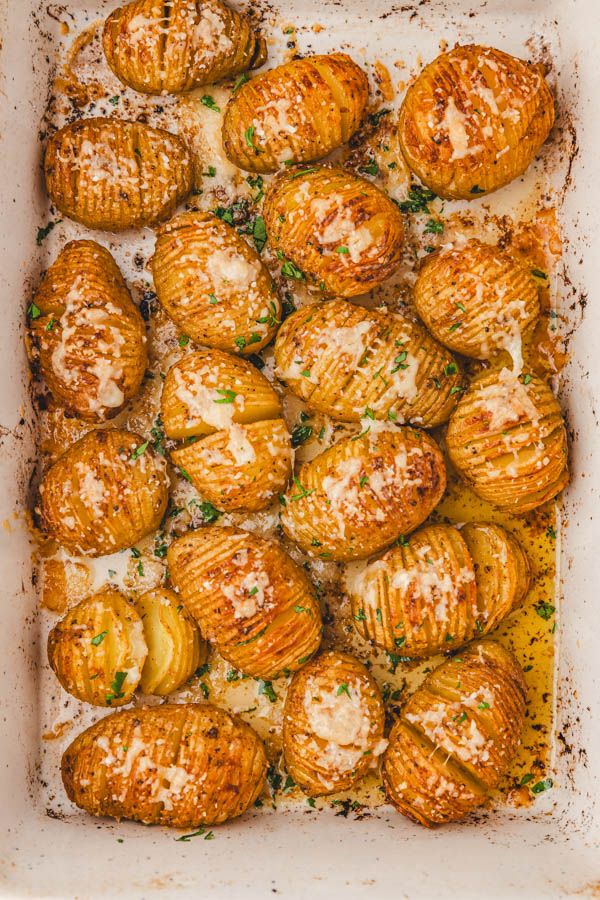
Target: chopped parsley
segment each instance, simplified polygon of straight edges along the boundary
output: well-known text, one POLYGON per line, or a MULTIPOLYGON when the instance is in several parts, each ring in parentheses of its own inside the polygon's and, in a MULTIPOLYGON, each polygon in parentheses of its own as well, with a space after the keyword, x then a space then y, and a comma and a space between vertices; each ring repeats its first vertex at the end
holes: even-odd
POLYGON ((246 73, 242 73, 236 80, 231 91, 235 94, 243 84, 249 81, 249 77, 246 73))
POLYGON ((253 141, 255 130, 255 125, 249 126, 245 132, 245 141, 247 146, 253 149, 258 149, 254 145, 253 141))
POLYGON ((203 95, 201 98, 201 103, 208 108, 218 113, 221 111, 219 106, 216 103, 214 99, 211 95, 203 95))
POLYGON ((538 782, 531 787, 532 793, 536 795, 545 791, 553 787, 553 779, 549 777, 545 779, 538 782))
POLYGON ((290 260, 286 260, 283 265, 281 271, 282 275, 287 278, 290 278, 301 281, 301 280, 305 280, 305 276, 303 272, 290 260))
POLYGON ((311 425, 302 424, 304 425, 296 425, 291 432, 291 441, 292 447, 296 448, 306 442, 312 436, 313 428, 311 425))
POLYGON ((39 227, 37 233, 36 238, 36 242, 39 247, 47 236, 48 236, 55 226, 59 224, 61 220, 57 220, 55 221, 51 221, 44 227, 39 227))
POLYGON ((33 302, 32 302, 27 310, 27 314, 30 319, 34 320, 40 317, 42 313, 41 309, 33 302))
POLYGON ((265 681, 261 680, 259 683, 259 688, 258 693, 267 697, 271 703, 276 702, 277 700, 277 696, 273 687, 271 681, 265 681))
POLYGON ((110 705, 114 699, 120 699, 124 697, 122 690, 123 685, 127 677, 127 671, 117 671, 110 686, 110 690, 111 692, 106 695, 106 701, 107 705, 110 705))
POLYGON ((133 450, 130 457, 132 460, 136 460, 144 454, 149 445, 150 441, 147 440, 133 450))
POLYGON ((99 646, 103 641, 108 634, 107 630, 101 632, 95 636, 91 640, 91 644, 95 646, 99 646))
POLYGON ((379 173, 379 167, 376 161, 374 160, 368 164, 364 166, 360 167, 358 171, 362 174, 377 176, 379 173))
POLYGON ((218 392, 222 397, 213 400, 214 403, 219 404, 229 404, 234 402, 236 397, 237 397, 237 393, 229 389, 217 389, 217 394, 218 392))
POLYGON ((428 203, 434 200, 437 196, 434 192, 427 188, 414 184, 409 189, 408 199, 400 203, 399 207, 402 212, 409 213, 429 213, 428 203))
POLYGON ((347 683, 343 683, 339 685, 339 686, 336 693, 338 697, 339 696, 344 693, 350 698, 350 694, 349 690, 348 685, 347 683))
POLYGON ((545 620, 549 620, 554 614, 556 610, 555 606, 551 604, 544 601, 539 601, 534 607, 536 612, 541 618, 545 620))
POLYGON ((430 218, 427 223, 424 229, 424 234, 442 234, 444 231, 444 223, 440 220, 430 218))

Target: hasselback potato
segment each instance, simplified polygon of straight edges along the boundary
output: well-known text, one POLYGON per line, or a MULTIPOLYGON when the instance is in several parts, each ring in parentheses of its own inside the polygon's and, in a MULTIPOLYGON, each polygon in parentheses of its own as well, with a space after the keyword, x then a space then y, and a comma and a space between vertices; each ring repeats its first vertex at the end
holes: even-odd
POLYGON ((255 172, 274 172, 284 164, 313 161, 321 158, 348 141, 359 126, 368 98, 368 79, 363 70, 345 53, 334 53, 293 60, 257 76, 236 91, 227 105, 223 123, 223 146, 228 157, 240 168, 255 172))
POLYGON ((180 138, 170 132, 140 123, 106 118, 90 118, 68 124, 51 137, 46 148, 44 164, 47 191, 53 203, 66 216, 90 228, 114 231, 153 225, 172 214, 177 206, 189 193, 193 184, 193 163, 191 155, 180 138))
POLYGON ((30 315, 30 330, 33 350, 39 359, 41 371, 52 394, 68 411, 85 420, 101 421, 116 414, 138 393, 147 364, 146 339, 143 319, 133 302, 120 271, 109 251, 95 242, 86 240, 68 243, 48 270, 35 295, 30 315))
POLYGON ((292 451, 290 435, 283 420, 280 402, 266 379, 251 363, 218 350, 204 350, 186 356, 170 369, 165 380, 161 403, 162 417, 166 434, 171 437, 184 439, 184 444, 171 452, 172 460, 192 482, 204 497, 223 510, 243 509, 253 511, 266 507, 275 496, 285 489, 292 472, 292 451))
POLYGON ((450 459, 460 474, 479 496, 500 508, 516 513, 524 513, 539 506, 557 495, 568 483, 568 453, 566 431, 560 408, 548 385, 535 375, 527 374, 517 377, 510 369, 484 371, 474 379, 459 403, 449 422, 446 443, 450 459))
POLYGON ((103 32, 103 47, 108 64, 121 81, 135 90, 149 94, 178 93, 188 91, 198 86, 215 82, 263 64, 267 56, 265 40, 255 33, 249 19, 218 0, 135 0, 114 10, 106 19, 103 32))
POLYGON ((342 561, 365 558, 387 547, 401 535, 411 532, 424 521, 442 497, 447 482, 443 457, 436 443, 425 433, 407 427, 382 430, 367 426, 366 433, 342 440, 301 467, 285 496, 281 520, 285 533, 310 555, 342 561))
POLYGON ((393 274, 400 264, 403 239, 403 224, 399 209, 385 194, 370 182, 338 168, 312 166, 293 169, 281 173, 270 183, 265 196, 264 213, 269 245, 282 258, 286 257, 301 270, 301 276, 310 279, 325 292, 341 297, 350 297, 371 291, 393 274))
POLYGON ((77 736, 64 753, 61 766, 64 786, 70 800, 93 815, 132 819, 144 823, 190 828, 206 824, 219 824, 246 811, 254 802, 263 788, 268 761, 262 743, 252 728, 236 717, 210 704, 165 705, 120 711, 105 717, 77 736))
POLYGON ((48 658, 52 668, 64 689, 78 699, 97 706, 120 706, 130 702, 140 680, 147 653, 147 648, 141 619, 137 612, 117 590, 106 589, 84 600, 68 611, 64 618, 53 627, 48 638, 48 658))
POLYGON ((312 797, 348 789, 367 772, 387 746, 384 736, 384 705, 376 682, 365 666, 352 656, 336 651, 329 651, 321 654, 293 676, 286 698, 283 722, 283 746, 286 769, 296 784, 312 797))
POLYGON ((90 432, 66 450, 48 470, 40 487, 42 529, 70 552, 99 556, 110 554, 129 547, 158 527, 167 505, 167 480, 163 462, 140 436, 124 430, 112 429, 90 432))
POLYGON ((460 819, 485 802, 508 768, 519 744, 524 721, 526 689, 520 665, 511 653, 495 641, 485 640, 471 646, 433 671, 405 705, 389 736, 389 744, 382 761, 382 776, 388 800, 402 813, 428 827, 460 819))
POLYGON ((244 355, 257 353, 271 340, 281 320, 281 306, 269 272, 254 249, 230 226, 212 214, 201 212, 191 212, 177 216, 158 231, 156 247, 152 262, 153 277, 159 301, 181 330, 198 343, 244 355))
POLYGON ((408 165, 428 187, 441 197, 471 199, 504 186, 525 171, 548 136, 554 121, 554 102, 541 65, 531 65, 497 49, 475 45, 457 46, 427 65, 407 91, 400 112, 400 141, 408 165))
POLYGON ((351 601, 355 627, 362 637, 391 652, 414 658, 425 657, 457 648, 477 636, 485 635, 521 603, 528 588, 530 575, 528 561, 518 542, 498 525, 476 524, 465 526, 461 531, 450 525, 432 525, 424 527, 374 561, 352 563, 345 572, 345 587, 351 601))
POLYGON ((141 674, 140 686, 143 693, 165 696, 182 686, 207 659, 207 647, 201 636, 194 620, 174 592, 164 588, 158 588, 144 593, 136 600, 135 605, 141 621, 148 652, 141 674))
POLYGON ((529 269, 505 252, 496 247, 471 239, 462 247, 441 250, 428 258, 419 273, 414 288, 414 301, 418 314, 435 337, 446 346, 460 354, 481 359, 488 359, 499 351, 506 350, 512 354, 515 365, 522 366, 521 338, 523 334, 530 332, 540 312, 537 284, 529 269))
POLYGON ((321 614, 312 586, 302 569, 293 562, 276 542, 228 527, 208 526, 186 534, 172 543, 167 555, 172 581, 207 640, 215 645, 222 656, 243 673, 270 680, 286 671, 296 671, 318 648, 321 638, 321 614))
POLYGON ((369 310, 344 300, 332 300, 302 308, 286 319, 278 333, 275 345, 276 372, 293 392, 312 408, 344 421, 358 421, 365 415, 378 419, 412 423, 430 427, 446 421, 455 405, 462 379, 456 359, 429 336, 423 327, 401 314, 393 314, 384 309, 369 310))

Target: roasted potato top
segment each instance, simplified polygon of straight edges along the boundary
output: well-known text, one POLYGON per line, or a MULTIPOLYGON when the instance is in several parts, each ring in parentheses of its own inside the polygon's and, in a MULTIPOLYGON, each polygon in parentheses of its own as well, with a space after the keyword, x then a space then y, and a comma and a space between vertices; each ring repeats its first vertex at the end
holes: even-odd
POLYGON ((521 338, 524 333, 530 332, 540 313, 537 283, 530 270, 507 253, 494 246, 475 240, 470 240, 464 246, 442 250, 428 257, 419 273, 414 289, 414 301, 418 313, 429 329, 444 345, 461 354, 481 359, 488 359, 504 349, 510 353, 516 366, 522 366, 521 338))
POLYGON ((66 125, 48 140, 44 161, 46 187, 51 200, 64 215, 90 228, 114 231, 153 225, 173 214, 176 207, 190 192, 193 182, 193 158, 179 137, 167 131, 136 122, 105 118, 89 118, 66 125))
POLYGON ((274 678, 286 671, 296 671, 318 648, 321 638, 321 616, 312 585, 302 570, 282 549, 278 543, 229 527, 209 526, 187 533, 170 545, 167 557, 172 580, 189 610, 196 619, 204 636, 217 647, 221 655, 243 673, 266 679, 274 678))
POLYGON ((167 506, 167 480, 163 460, 156 456, 141 437, 125 430, 110 429, 90 432, 66 450, 49 469, 40 485, 41 523, 46 533, 71 552, 99 556, 110 554, 129 547, 158 527, 167 506))
POLYGON ((93 815, 132 819, 145 823, 187 828, 208 824, 218 824, 243 813, 252 805, 262 790, 267 768, 267 760, 262 742, 250 726, 210 703, 168 705, 124 710, 105 717, 77 736, 64 753, 62 760, 62 778, 69 800, 93 815))
POLYGON ((344 52, 308 57, 287 62, 252 79, 235 92, 227 106, 223 123, 223 146, 228 157, 242 169, 255 172, 274 172, 284 164, 313 161, 321 158, 349 140, 358 127, 368 99, 368 79, 363 70, 344 52))
POLYGON ((450 525, 432 525, 423 527, 375 561, 352 563, 346 569, 345 586, 351 600, 354 624, 360 635, 388 651, 415 658, 432 656, 437 653, 456 649, 475 637, 488 633, 508 614, 521 603, 529 585, 530 574, 528 561, 518 542, 500 526, 474 523, 460 530, 450 525))
POLYGON ((526 374, 518 377, 508 368, 487 370, 474 379, 459 403, 449 422, 446 443, 450 459, 460 474, 479 496, 500 508, 521 514, 535 508, 557 495, 568 483, 568 453, 566 431, 560 408, 550 388, 537 376, 526 374))
MULTIPOLYGON (((393 274, 400 264, 404 230, 399 208, 372 183, 338 168, 313 166, 289 170, 281 173, 271 182, 265 196, 264 217, 270 246, 283 258, 287 258, 301 270, 300 275, 317 284, 324 292, 341 297, 350 297, 371 291, 393 274)), ((281 272, 286 273, 285 263, 281 272)))
POLYGON ((294 675, 287 694, 283 722, 283 743, 286 768, 291 777, 308 795, 317 796, 347 789, 367 772, 387 746, 384 736, 384 705, 376 682, 365 666, 352 656, 336 651, 329 651, 321 654, 294 675))
POLYGON ((263 64, 267 58, 266 41, 255 32, 249 19, 218 0, 165 0, 135 0, 114 10, 106 19, 103 32, 103 47, 109 66, 122 82, 140 92, 154 94, 186 92, 201 85, 209 84, 263 64))
POLYGON ((401 813, 428 827, 462 818, 487 800, 490 790, 496 787, 509 766, 519 744, 524 721, 526 689, 520 665, 510 652, 494 641, 486 640, 473 645, 433 671, 405 705, 389 736, 389 744, 382 761, 382 774, 387 797, 401 813))
POLYGON ((369 310, 344 300, 332 300, 302 308, 286 319, 278 333, 275 345, 276 372, 293 392, 307 402, 310 407, 343 421, 358 421, 364 416, 401 423, 408 422, 430 427, 446 421, 455 407, 462 379, 456 359, 429 336, 423 327, 401 314, 382 309, 369 310))
POLYGON ((554 122, 554 102, 541 65, 531 65, 497 49, 475 45, 463 45, 442 54, 426 66, 407 91, 400 111, 400 141, 408 165, 430 189, 441 197, 471 199, 504 186, 525 171, 546 139, 554 122))
POLYGON ((443 457, 437 445, 426 433, 406 427, 383 430, 368 426, 360 436, 344 439, 301 467, 285 497, 281 520, 285 533, 310 555, 343 561, 364 558, 385 548, 401 535, 409 533, 424 521, 442 497, 447 482, 443 457))
POLYGON ((130 295, 120 271, 108 250, 93 241, 75 241, 67 244, 47 272, 36 293, 30 311, 30 331, 32 348, 48 387, 56 399, 79 418, 94 422, 116 415, 139 390, 147 363, 146 340, 144 322, 130 295))
POLYGON ((244 355, 258 352, 271 340, 281 320, 281 306, 269 272, 254 249, 230 226, 212 214, 197 211, 178 215, 158 231, 156 247, 152 262, 153 277, 158 297, 163 307, 184 333, 200 344, 244 355))
POLYGON ((82 701, 98 706, 119 706, 129 703, 139 683, 147 654, 147 647, 140 617, 134 608, 116 589, 106 589, 72 607, 50 632, 48 640, 48 658, 52 668, 64 689, 82 701))

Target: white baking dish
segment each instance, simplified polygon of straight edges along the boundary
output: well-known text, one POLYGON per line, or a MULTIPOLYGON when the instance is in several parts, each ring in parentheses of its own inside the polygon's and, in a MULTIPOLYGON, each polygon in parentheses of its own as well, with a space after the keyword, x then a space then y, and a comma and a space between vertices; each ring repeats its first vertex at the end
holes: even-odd
POLYGON ((46 813, 47 792, 40 782, 40 668, 45 652, 39 637, 30 548, 23 511, 35 455, 35 418, 28 401, 27 366, 22 338, 23 311, 32 285, 48 262, 49 247, 36 245, 36 230, 47 221, 47 206, 41 186, 39 129, 62 22, 73 13, 93 19, 117 5, 113 0, 71 0, 64 5, 31 0, 0 0, 3 34, 0 93, 3 297, 0 361, 1 510, 0 553, 3 577, 0 700, 0 814, 1 818, 0 893, 8 897, 201 897, 213 898, 306 897, 500 897, 597 896, 600 891, 600 717, 595 708, 600 682, 596 563, 600 530, 594 520, 600 497, 600 429, 595 406, 600 400, 599 315, 590 304, 583 320, 583 297, 593 290, 600 274, 600 184, 597 161, 600 138, 600 111, 594 102, 600 81, 600 9, 597 0, 429 0, 397 5, 388 0, 280 0, 279 19, 297 24, 301 50, 347 48, 379 59, 428 60, 437 54, 439 39, 484 42, 526 56, 525 41, 547 42, 558 83, 563 126, 573 123, 578 149, 571 161, 565 155, 556 168, 561 222, 565 241, 564 272, 557 285, 574 330, 562 394, 572 434, 574 482, 566 493, 561 545, 562 588, 553 789, 540 797, 534 807, 520 811, 501 809, 467 823, 429 833, 384 807, 363 820, 342 819, 329 812, 256 812, 219 829, 216 841, 176 842, 167 830, 93 820, 76 811, 59 822, 46 813), (315 21, 327 27, 317 35, 309 28, 315 21))

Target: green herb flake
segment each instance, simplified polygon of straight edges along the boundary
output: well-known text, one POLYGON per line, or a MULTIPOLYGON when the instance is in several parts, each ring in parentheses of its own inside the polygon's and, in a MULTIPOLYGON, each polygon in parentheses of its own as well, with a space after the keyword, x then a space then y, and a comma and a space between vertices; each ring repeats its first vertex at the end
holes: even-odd
POLYGON ((379 167, 376 161, 373 160, 368 164, 359 168, 358 171, 362 174, 377 176, 379 173, 379 167))
POLYGON ((296 448, 306 442, 312 436, 313 428, 311 425, 296 425, 291 432, 291 441, 292 447, 296 448))
POLYGON ((349 248, 346 246, 340 246, 336 248, 336 252, 339 254, 348 255, 349 253, 349 248))
POLYGON ((549 620, 554 614, 556 610, 555 606, 551 604, 544 601, 539 601, 534 607, 536 612, 541 618, 545 620, 549 620))
POLYGON ((531 787, 532 793, 536 795, 552 788, 553 786, 553 779, 549 777, 538 782, 531 787))
POLYGON ((99 646, 103 641, 108 634, 107 629, 94 636, 91 640, 91 644, 95 646, 99 646))
POLYGON ((443 374, 448 377, 454 375, 458 373, 458 367, 455 362, 451 362, 444 367, 443 374))
POLYGON ((529 373, 527 373, 523 375, 523 383, 524 385, 528 385, 533 380, 533 376, 529 373))
POLYGON ((277 701, 277 696, 273 687, 271 681, 265 681, 261 680, 259 683, 259 688, 258 693, 267 697, 270 702, 272 703, 277 701))
POLYGON ((243 84, 249 81, 249 77, 246 73, 242 73, 236 80, 234 84, 232 89, 232 93, 235 94, 243 84))
POLYGON ((527 773, 522 776, 522 777, 519 782, 519 786, 524 786, 530 782, 534 779, 534 774, 532 773, 527 773))
POLYGON ((253 149, 256 149, 253 142, 253 139, 255 131, 255 125, 250 125, 245 132, 245 142, 247 146, 253 149))
POLYGON ((201 98, 201 104, 214 111, 218 113, 221 111, 219 106, 216 103, 214 99, 211 95, 203 95, 201 98))
POLYGON ((290 260, 286 260, 282 267, 281 272, 284 277, 294 279, 300 281, 305 280, 305 276, 303 272, 292 262, 290 260))
POLYGON ((47 236, 48 236, 55 226, 59 224, 61 220, 57 220, 55 221, 51 221, 44 227, 38 228, 36 238, 36 242, 39 247, 47 236))
POLYGON ((444 231, 444 223, 440 220, 430 218, 427 223, 424 229, 424 234, 442 234, 444 231))
POLYGON ((349 697, 351 696, 349 690, 348 684, 347 683, 343 683, 338 686, 338 688, 336 693, 338 697, 339 696, 344 693, 349 697))
POLYGON ((364 610, 365 609, 359 608, 357 612, 354 616, 354 620, 358 622, 365 621, 367 620, 367 617, 364 610))
POLYGON ((189 336, 187 335, 181 335, 179 338, 178 343, 181 348, 185 348, 188 344, 190 340, 189 336))
POLYGON ((33 302, 32 302, 27 310, 27 315, 30 319, 34 320, 40 317, 42 313, 41 309, 33 302))
POLYGON ((490 704, 486 701, 482 701, 478 706, 477 708, 480 710, 485 710, 490 708, 490 704))
POLYGON ((217 393, 221 395, 221 398, 212 400, 215 404, 229 404, 234 402, 236 397, 237 397, 237 393, 229 389, 217 389, 217 393))
POLYGON ((536 268, 534 268, 530 269, 531 273, 534 277, 544 280, 548 280, 548 274, 541 270, 536 268))
POLYGON ((120 699, 124 697, 122 690, 123 685, 127 677, 127 671, 117 671, 110 686, 110 690, 111 692, 106 695, 106 701, 107 705, 110 705, 114 699, 120 699))

